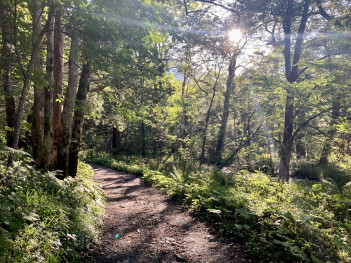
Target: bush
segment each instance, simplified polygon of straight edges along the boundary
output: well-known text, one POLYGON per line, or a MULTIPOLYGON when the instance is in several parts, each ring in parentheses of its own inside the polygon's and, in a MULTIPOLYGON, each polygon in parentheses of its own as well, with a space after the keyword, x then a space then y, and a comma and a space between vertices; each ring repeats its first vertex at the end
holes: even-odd
POLYGON ((10 168, 6 167, 2 161, 0 165, 1 180, 0 191, 0 258, 5 262, 79 262, 80 253, 98 239, 99 228, 102 224, 102 217, 104 210, 104 197, 101 188, 92 180, 93 170, 88 164, 80 163, 77 178, 69 178, 62 181, 57 179, 54 172, 44 172, 29 165, 28 156, 18 161, 10 168))
MULTIPOLYGON (((279 182, 278 180, 262 173, 251 173, 247 171, 242 171, 234 173, 227 173, 214 169, 204 169, 198 172, 184 175, 173 167, 173 172, 165 173, 148 169, 143 165, 137 169, 137 165, 129 163, 123 165, 119 163, 115 168, 122 167, 124 171, 134 171, 143 172, 143 178, 149 183, 164 191, 171 196, 185 200, 194 211, 204 212, 207 218, 220 228, 221 232, 235 242, 241 242, 250 254, 264 262, 349 262, 351 258, 351 226, 349 212, 351 208, 351 203, 349 197, 341 192, 337 186, 329 181, 322 178, 320 182, 299 180, 293 181, 289 184, 279 182)), ((115 164, 115 160, 110 160, 110 164, 115 164)))

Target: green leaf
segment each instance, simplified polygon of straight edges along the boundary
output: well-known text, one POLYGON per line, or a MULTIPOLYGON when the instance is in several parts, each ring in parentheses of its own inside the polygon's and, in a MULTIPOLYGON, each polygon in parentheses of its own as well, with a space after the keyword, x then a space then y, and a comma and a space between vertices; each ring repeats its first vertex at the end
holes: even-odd
POLYGON ((159 33, 151 31, 149 31, 150 36, 152 41, 157 44, 161 43, 163 38, 162 39, 162 35, 159 33))
POLYGON ((39 218, 39 216, 34 212, 28 210, 23 213, 22 214, 23 219, 27 220, 28 221, 32 221, 30 222, 37 221, 39 218))

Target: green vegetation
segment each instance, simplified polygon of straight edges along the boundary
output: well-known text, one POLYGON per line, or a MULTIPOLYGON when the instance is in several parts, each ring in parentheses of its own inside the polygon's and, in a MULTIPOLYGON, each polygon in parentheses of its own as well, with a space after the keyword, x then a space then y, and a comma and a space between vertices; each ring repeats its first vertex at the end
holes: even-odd
MULTIPOLYGON (((31 166, 32 160, 29 155, 19 151, 15 153, 18 159, 11 168, 5 166, 4 161, 0 161, 0 248, 1 262, 79 262, 80 254, 97 239, 104 209, 104 196, 102 190, 92 179, 93 169, 88 165, 81 162, 77 178, 70 178, 63 180, 57 180, 55 172, 45 172, 31 166)), ((10 151, 2 147, 0 153, 1 160, 6 160, 10 151)))
POLYGON ((277 262, 349 262, 351 258, 351 223, 350 219, 351 203, 351 193, 349 184, 341 188, 330 178, 323 179, 319 182, 300 180, 293 180, 290 184, 282 183, 275 177, 268 176, 260 172, 251 173, 244 170, 233 173, 225 172, 209 168, 186 174, 174 168, 170 171, 164 169, 160 171, 152 170, 152 162, 135 158, 100 158, 96 157, 88 160, 109 166, 115 169, 142 175, 146 181, 173 197, 183 199, 190 207, 194 211, 205 213, 206 217, 225 235, 234 241, 244 244, 246 250, 255 258, 263 259, 265 263, 270 261, 277 262))
POLYGON ((101 198, 91 181, 90 170, 84 165, 78 167, 80 150, 92 160, 104 155, 108 158, 99 160, 114 168, 143 175, 145 179, 173 196, 182 198, 196 211, 205 212, 209 219, 236 242, 241 241, 251 254, 265 261, 350 261, 351 129, 351 43, 350 39, 351 17, 351 1, 339 0, 182 0, 135 0, 131 1, 107 0, 0 0, 0 145, 1 149, 0 198, 0 251, 8 261, 70 261, 78 259, 78 252, 95 239, 101 198))

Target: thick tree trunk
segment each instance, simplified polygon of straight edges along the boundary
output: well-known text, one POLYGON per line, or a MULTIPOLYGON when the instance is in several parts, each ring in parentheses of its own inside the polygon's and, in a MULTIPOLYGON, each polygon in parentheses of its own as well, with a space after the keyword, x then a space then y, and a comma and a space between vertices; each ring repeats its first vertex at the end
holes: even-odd
POLYGON ((53 97, 53 109, 54 135, 53 158, 53 163, 54 167, 57 167, 58 155, 58 146, 62 129, 62 124, 61 115, 63 107, 62 101, 63 91, 63 68, 64 46, 64 42, 65 38, 64 31, 65 26, 62 16, 61 12, 57 9, 55 18, 54 39, 54 88, 55 86, 53 97))
POLYGON ((283 140, 280 151, 280 160, 279 173, 279 177, 287 181, 289 180, 289 166, 291 157, 291 153, 293 144, 293 131, 294 111, 294 107, 293 100, 294 102, 294 97, 288 94, 286 99, 285 110, 285 116, 284 127, 283 140))
POLYGON ((89 62, 83 65, 82 73, 80 78, 78 90, 76 98, 76 109, 74 115, 72 132, 72 136, 70 148, 69 159, 69 166, 68 171, 70 176, 74 177, 77 175, 79 158, 79 152, 81 147, 81 143, 82 131, 84 120, 84 109, 86 106, 86 101, 90 86, 90 66, 89 62))
MULTIPOLYGON (((32 138, 32 147, 33 157, 39 167, 43 165, 44 147, 44 98, 45 96, 44 87, 37 83, 39 81, 34 81, 34 101, 31 134, 32 138)), ((33 30, 35 35, 39 35, 42 28, 41 24, 42 20, 41 18, 42 12, 41 1, 34 1, 36 8, 33 14, 33 30)), ((41 54, 38 52, 34 57, 34 69, 38 75, 42 75, 43 67, 43 60, 41 54)), ((42 46, 40 42, 39 50, 42 46)))
POLYGON ((121 132, 117 129, 119 128, 113 127, 112 140, 113 155, 117 155, 121 153, 121 132))
MULTIPOLYGON (((19 52, 16 41, 17 37, 17 24, 14 25, 14 39, 15 49, 20 67, 24 77, 23 87, 22 90, 18 105, 16 119, 14 129, 14 135, 13 139, 12 148, 18 149, 18 145, 19 141, 21 125, 24 115, 24 106, 27 96, 30 82, 32 75, 34 59, 35 56, 38 51, 39 44, 41 41, 49 24, 49 21, 51 21, 52 13, 53 12, 49 11, 48 18, 46 23, 44 27, 41 31, 36 39, 34 37, 34 44, 31 56, 26 70, 24 69, 23 65, 20 60, 19 52)), ((14 19, 16 23, 17 9, 17 1, 15 1, 15 6, 14 19)), ((10 157, 9 162, 10 164, 12 161, 12 157, 10 157)))
POLYGON ((11 75, 11 63, 9 59, 8 62, 7 60, 8 64, 7 70, 3 71, 3 88, 5 96, 6 119, 6 125, 9 129, 6 133, 6 142, 7 146, 12 146, 13 140, 13 129, 15 125, 16 115, 15 101, 13 95, 13 91, 11 75))
MULTIPOLYGON (((309 16, 309 9, 311 0, 304 1, 302 17, 299 25, 293 56, 291 53, 291 34, 292 22, 294 15, 294 0, 287 0, 285 14, 283 19, 284 41, 284 49, 285 75, 287 80, 291 83, 296 83, 299 77, 307 68, 304 69, 299 72, 299 63, 301 55, 303 39, 307 21, 309 16)), ((293 135, 294 109, 294 103, 293 105, 294 98, 288 89, 285 108, 285 118, 283 136, 283 140, 280 151, 280 160, 279 177, 285 181, 289 181, 289 168, 293 143, 294 140, 293 135)))
POLYGON ((236 62, 237 56, 233 55, 230 59, 228 71, 228 76, 226 86, 226 90, 224 100, 223 112, 222 117, 217 143, 216 145, 216 149, 212 158, 212 162, 216 164, 220 164, 222 161, 222 156, 224 148, 224 143, 226 135, 226 129, 228 121, 230 101, 231 94, 233 93, 234 87, 233 79, 234 79, 236 67, 236 62))
POLYGON ((74 103, 76 95, 78 83, 78 43, 76 39, 72 38, 71 41, 71 46, 69 60, 69 76, 68 85, 65 97, 64 106, 62 114, 62 129, 59 142, 58 152, 58 156, 57 169, 63 171, 64 178, 68 176, 69 154, 69 147, 71 135, 74 106, 74 103))
POLYGON ((44 168, 51 169, 53 168, 52 162, 53 156, 52 150, 53 148, 53 100, 54 78, 53 68, 54 66, 54 32, 53 34, 54 26, 54 18, 53 16, 48 27, 47 38, 47 53, 46 70, 48 85, 45 89, 45 94, 44 111, 45 115, 44 122, 44 146, 43 164, 44 168))
POLYGON ((15 125, 16 116, 15 99, 14 101, 13 90, 11 73, 12 67, 12 57, 13 55, 10 48, 11 39, 10 38, 10 31, 9 26, 5 20, 6 16, 4 7, 0 6, 0 16, 2 17, 0 21, 1 33, 2 39, 1 62, 0 60, 2 85, 5 97, 6 124, 9 129, 6 134, 6 138, 7 146, 12 146, 13 138, 13 129, 15 125))

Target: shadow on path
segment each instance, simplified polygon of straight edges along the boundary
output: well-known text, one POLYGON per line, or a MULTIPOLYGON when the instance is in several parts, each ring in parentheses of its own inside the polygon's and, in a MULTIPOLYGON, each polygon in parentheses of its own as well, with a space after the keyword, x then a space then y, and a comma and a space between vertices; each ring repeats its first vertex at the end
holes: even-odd
POLYGON ((92 165, 95 172, 94 179, 100 183, 107 196, 108 202, 105 215, 104 224, 99 242, 90 252, 86 262, 104 263, 108 262, 123 263, 144 263, 193 262, 199 263, 216 262, 220 263, 233 262, 249 262, 249 260, 243 259, 241 249, 227 246, 218 239, 211 235, 205 223, 191 216, 181 204, 172 200, 157 189, 147 186, 145 182, 137 176, 120 172, 98 165, 92 165))

